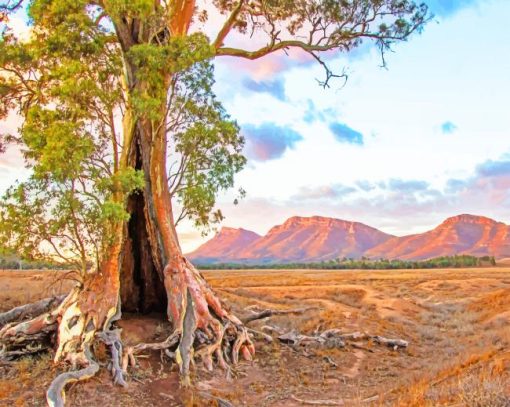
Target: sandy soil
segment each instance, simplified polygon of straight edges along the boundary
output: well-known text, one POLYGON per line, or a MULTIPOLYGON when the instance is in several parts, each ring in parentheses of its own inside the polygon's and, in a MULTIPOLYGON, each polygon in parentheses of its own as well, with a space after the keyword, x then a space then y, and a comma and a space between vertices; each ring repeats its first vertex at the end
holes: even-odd
MULTIPOLYGON (((196 406, 219 405, 209 395, 230 401, 234 406, 306 406, 295 398, 307 401, 334 401, 349 406, 510 406, 510 384, 510 267, 480 269, 371 271, 276 270, 208 271, 204 275, 239 316, 248 315, 247 307, 290 309, 311 306, 315 308, 301 315, 278 316, 251 324, 255 330, 269 324, 284 331, 295 329, 303 333, 311 333, 317 329, 339 328, 346 332, 360 331, 410 340, 410 349, 397 351, 365 342, 361 348, 329 349, 297 349, 274 343, 257 342, 257 358, 252 362, 243 362, 232 371, 236 379, 229 381, 221 370, 209 374, 198 365, 194 371, 194 388, 186 392, 179 389, 176 367, 161 359, 160 354, 148 354, 139 359, 139 368, 131 370, 128 389, 114 387, 105 369, 91 381, 74 385, 68 390, 68 406, 196 406)), ((51 364, 51 355, 43 355, 24 359, 10 366, 0 367, 0 405, 35 406, 44 405, 44 392, 51 380, 63 367, 51 364)), ((60 281, 65 273, 0 271, 0 311, 68 289, 73 281, 60 281)), ((126 315, 121 324, 125 343, 163 339, 169 328, 162 315, 126 315)), ((99 346, 95 351, 100 361, 107 361, 107 351, 99 346)))

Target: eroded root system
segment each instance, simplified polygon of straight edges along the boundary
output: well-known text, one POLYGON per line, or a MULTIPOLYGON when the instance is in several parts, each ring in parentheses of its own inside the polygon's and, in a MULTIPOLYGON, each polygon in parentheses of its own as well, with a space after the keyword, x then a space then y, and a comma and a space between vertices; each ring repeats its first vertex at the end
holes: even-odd
POLYGON ((241 357, 251 361, 255 353, 253 338, 258 336, 269 342, 275 341, 305 351, 309 348, 323 347, 330 348, 361 347, 363 342, 383 345, 395 350, 407 348, 408 342, 401 339, 392 339, 360 332, 346 333, 337 328, 305 335, 295 331, 283 332, 276 327, 267 325, 258 330, 247 327, 249 323, 277 315, 305 313, 314 307, 291 310, 270 310, 254 311, 241 321, 226 309, 199 274, 192 267, 186 267, 173 276, 174 296, 168 307, 179 311, 172 314, 174 331, 163 342, 141 343, 131 346, 122 346, 121 331, 113 325, 121 318, 120 301, 108 301, 108 311, 95 312, 92 304, 84 300, 83 287, 76 287, 67 297, 49 299, 24 307, 31 312, 10 311, 0 315, 0 321, 10 320, 0 329, 1 359, 11 360, 24 355, 38 352, 56 347, 55 362, 66 362, 68 368, 53 381, 47 392, 47 401, 50 406, 63 406, 65 402, 65 389, 68 384, 93 377, 101 367, 92 352, 94 341, 101 341, 107 345, 110 351, 110 360, 106 367, 111 373, 115 384, 127 386, 126 376, 129 369, 137 369, 137 356, 148 351, 160 351, 162 358, 178 364, 183 385, 190 385, 190 368, 199 360, 209 372, 217 365, 231 375, 231 366, 236 365, 241 357), (57 307, 49 310, 49 304, 57 307), (15 317, 22 320, 12 321, 15 317))

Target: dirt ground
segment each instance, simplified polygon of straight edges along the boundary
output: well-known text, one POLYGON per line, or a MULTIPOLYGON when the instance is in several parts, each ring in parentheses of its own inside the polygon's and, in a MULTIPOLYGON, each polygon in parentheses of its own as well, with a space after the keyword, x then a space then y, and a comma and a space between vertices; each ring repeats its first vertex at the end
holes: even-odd
MULTIPOLYGON (((408 350, 395 350, 365 341, 342 349, 300 348, 257 340, 257 354, 254 362, 243 362, 233 369, 233 379, 228 379, 223 371, 207 372, 198 363, 194 370, 194 387, 185 392, 179 388, 176 366, 162 359, 160 354, 147 354, 138 359, 139 367, 129 370, 129 388, 114 387, 106 370, 87 382, 71 385, 67 392, 67 406, 207 406, 222 405, 219 399, 228 400, 233 406, 259 406, 286 407, 311 405, 380 406, 510 406, 510 267, 482 269, 363 271, 285 270, 206 271, 205 277, 239 316, 248 316, 250 307, 278 309, 314 308, 300 315, 277 316, 249 324, 252 329, 261 330, 268 325, 285 332, 294 329, 309 335, 318 329, 339 328, 345 332, 362 332, 410 341, 408 350)), ((65 367, 52 365, 51 355, 43 354, 23 359, 11 365, 0 367, 0 406, 45 406, 44 393, 52 379, 65 367)), ((73 281, 63 281, 64 273, 44 271, 0 271, 0 311, 68 290, 73 281)), ((132 345, 140 341, 156 341, 165 338, 169 328, 162 315, 125 315, 122 325, 124 342, 132 345)), ((99 346, 94 352, 100 361, 107 361, 107 351, 99 346)))

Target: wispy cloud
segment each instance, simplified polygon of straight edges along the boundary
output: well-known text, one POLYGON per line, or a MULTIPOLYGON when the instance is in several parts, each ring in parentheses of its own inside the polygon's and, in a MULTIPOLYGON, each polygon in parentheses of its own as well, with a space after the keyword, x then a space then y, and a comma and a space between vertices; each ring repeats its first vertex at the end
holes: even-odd
POLYGON ((334 122, 329 125, 330 130, 338 141, 352 144, 363 145, 364 143, 363 135, 359 132, 342 123, 334 122))
POLYGON ((308 98, 307 103, 307 107, 303 119, 307 123, 313 123, 317 121, 320 122, 330 122, 333 118, 335 116, 335 112, 333 108, 322 109, 318 109, 312 100, 308 98))
POLYGON ((503 176, 510 176, 510 160, 501 160, 497 161, 489 160, 477 166, 477 174, 484 177, 503 176))
POLYGON ((395 179, 390 179, 387 183, 383 183, 384 188, 387 188, 392 191, 409 192, 422 191, 426 190, 431 186, 428 182, 420 180, 409 180, 397 179, 393 178, 395 179))
POLYGON ((376 187, 372 182, 365 180, 360 180, 355 183, 357 187, 366 192, 372 191, 372 190, 376 189, 376 187))
POLYGON ((441 132, 444 134, 451 134, 455 132, 458 128, 454 123, 450 121, 445 121, 441 126, 441 132))
POLYGON ((303 187, 291 198, 299 200, 302 199, 306 200, 310 199, 314 200, 323 199, 333 199, 342 198, 347 196, 357 191, 357 189, 353 187, 340 184, 334 184, 336 185, 320 186, 311 186, 303 187))
POLYGON ((278 126, 272 123, 265 123, 259 126, 249 125, 242 126, 242 132, 246 139, 246 146, 245 151, 248 157, 256 161, 265 161, 280 158, 288 148, 293 148, 295 144, 303 139, 300 134, 291 129, 278 126))
POLYGON ((285 90, 284 81, 281 79, 277 79, 270 81, 256 81, 246 77, 243 81, 243 86, 247 89, 253 92, 260 93, 267 93, 279 100, 284 101, 286 100, 285 94, 285 90))

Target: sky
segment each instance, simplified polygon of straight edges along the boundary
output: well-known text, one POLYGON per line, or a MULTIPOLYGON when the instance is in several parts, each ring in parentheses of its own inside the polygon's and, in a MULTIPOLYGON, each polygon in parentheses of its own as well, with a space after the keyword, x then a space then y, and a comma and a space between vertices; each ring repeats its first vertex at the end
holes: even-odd
MULTIPOLYGON (((218 206, 226 217, 222 226, 240 227, 264 234, 273 226, 292 216, 326 216, 362 222, 387 232, 399 235, 423 232, 436 226, 448 217, 463 213, 484 215, 510 224, 510 116, 508 112, 510 89, 510 31, 506 28, 510 2, 506 0, 428 0, 435 17, 422 33, 413 36, 408 42, 395 45, 393 52, 386 55, 387 68, 381 68, 381 58, 375 47, 365 46, 349 55, 337 54, 327 56, 330 64, 337 72, 347 71, 349 80, 333 82, 328 90, 320 87, 316 81, 325 75, 321 67, 298 52, 276 54, 254 61, 222 57, 216 59, 216 92, 228 112, 239 124, 246 141, 247 166, 236 178, 236 187, 218 196, 218 206), (234 206, 235 190, 240 187, 247 191, 247 196, 234 206)), ((0 157, 0 193, 15 180, 26 174, 19 156, 12 149, 0 157)), ((188 222, 178 228, 184 252, 192 250, 212 235, 205 237, 188 222)), ((16 120, 0 124, 0 132, 17 127, 16 120)))

